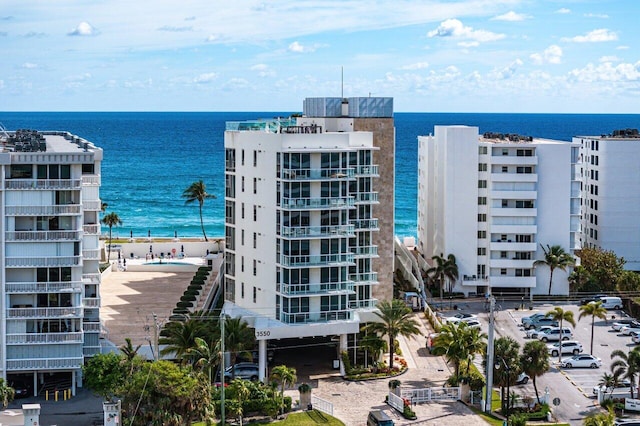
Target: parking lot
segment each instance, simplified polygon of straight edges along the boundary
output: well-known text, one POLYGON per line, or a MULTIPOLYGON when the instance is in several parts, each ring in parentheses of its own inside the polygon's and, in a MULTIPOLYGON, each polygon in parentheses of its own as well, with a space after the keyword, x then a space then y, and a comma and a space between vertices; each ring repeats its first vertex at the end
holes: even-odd
MULTIPOLYGON (((560 405, 554 408, 558 420, 576 424, 583 419, 598 404, 592 390, 600 381, 603 374, 611 372, 610 367, 613 361, 610 355, 612 351, 619 349, 627 352, 635 347, 630 336, 624 336, 611 329, 611 323, 624 316, 624 312, 611 310, 607 314, 607 320, 596 319, 594 326, 594 335, 593 354, 602 360, 602 366, 598 368, 560 368, 557 356, 551 358, 551 370, 536 381, 540 396, 544 395, 544 390, 548 387, 551 399, 560 398, 560 405)), ((538 312, 545 313, 557 306, 573 312, 576 323, 576 328, 564 322, 563 327, 569 326, 573 329, 573 339, 581 342, 585 353, 590 353, 591 335, 591 316, 578 319, 580 313, 578 304, 558 305, 547 303, 535 303, 532 309, 515 309, 518 304, 511 302, 511 304, 498 301, 501 309, 495 312, 495 337, 510 336, 520 343, 521 347, 529 340, 525 336, 525 331, 521 324, 521 318, 538 312)), ((483 326, 481 330, 488 332, 488 315, 485 311, 483 302, 458 303, 459 311, 477 314, 483 326)), ((526 385, 518 386, 512 389, 518 394, 536 396, 530 380, 526 385)), ((444 312, 445 317, 453 313, 444 312)), ((563 358, 570 357, 567 353, 563 358)))

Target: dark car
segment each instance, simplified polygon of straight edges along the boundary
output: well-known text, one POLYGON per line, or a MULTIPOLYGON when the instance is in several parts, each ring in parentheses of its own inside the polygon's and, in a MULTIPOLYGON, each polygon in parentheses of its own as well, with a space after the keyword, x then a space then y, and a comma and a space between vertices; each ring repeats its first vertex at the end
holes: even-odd
POLYGON ((9 386, 15 390, 15 398, 26 398, 31 396, 31 387, 25 382, 21 380, 15 380, 9 382, 9 386))
POLYGON ((580 302, 581 305, 586 305, 592 302, 596 302, 600 300, 601 297, 605 297, 608 295, 604 294, 597 294, 595 295, 589 296, 581 299, 580 302))

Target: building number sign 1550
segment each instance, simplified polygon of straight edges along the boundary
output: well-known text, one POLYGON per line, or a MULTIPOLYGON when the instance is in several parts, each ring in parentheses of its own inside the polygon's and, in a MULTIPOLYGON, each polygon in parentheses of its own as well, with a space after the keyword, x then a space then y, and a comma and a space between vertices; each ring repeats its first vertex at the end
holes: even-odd
POLYGON ((256 330, 255 335, 256 338, 263 337, 269 337, 270 335, 270 331, 268 330, 256 330))

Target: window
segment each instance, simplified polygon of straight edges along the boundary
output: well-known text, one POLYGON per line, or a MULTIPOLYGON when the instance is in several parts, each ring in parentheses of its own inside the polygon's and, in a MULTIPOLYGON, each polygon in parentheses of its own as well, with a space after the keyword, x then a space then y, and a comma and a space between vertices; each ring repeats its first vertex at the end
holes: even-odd
POLYGON ((533 201, 531 200, 516 200, 516 208, 534 208, 533 201))
POLYGON ((254 258, 253 263, 253 276, 257 276, 257 262, 254 258))
POLYGON ((507 275, 507 269, 505 268, 501 268, 500 271, 500 275, 507 275))
POLYGON ((598 240, 596 239, 598 239, 597 230, 593 230, 594 232, 594 239, 598 240))
POLYGON ((486 255, 486 248, 482 247, 479 247, 477 250, 477 255, 482 256, 486 255))
POLYGON ((243 228, 241 231, 241 245, 244 246, 245 231, 243 228))
POLYGON ((501 171, 503 173, 508 173, 508 166, 502 166, 501 171))
POLYGON ((253 193, 256 194, 257 194, 257 178, 254 177, 253 180, 253 193))
POLYGON ((477 236, 478 234, 478 239, 486 239, 486 231, 482 230, 480 231, 478 231, 477 236))
POLYGON ((256 167, 257 165, 257 156, 258 152, 257 151, 253 151, 253 166, 256 167))
POLYGON ((94 168, 94 164, 93 163, 89 163, 87 164, 82 164, 82 174, 95 174, 94 168))
POLYGON ((500 254, 500 258, 503 259, 507 258, 507 252, 505 251, 501 251, 500 254))
POLYGON ((486 146, 480 146, 479 149, 479 154, 481 155, 485 155, 489 152, 488 151, 486 146))
POLYGON ((531 149, 518 149, 517 152, 517 156, 524 156, 528 157, 533 156, 533 150, 531 149))
POLYGON ((533 173, 533 168, 530 166, 520 166, 516 168, 516 172, 519 174, 529 174, 533 173))
POLYGON ((480 264, 478 265, 477 266, 477 274, 481 279, 485 276, 486 266, 487 265, 480 264))
POLYGON ((486 214, 478 214, 478 222, 486 222, 486 214))
POLYGON ((487 197, 478 197, 478 205, 486 205, 487 203, 487 197))
POLYGON ((241 192, 244 192, 245 190, 245 178, 243 175, 241 178, 241 192))
POLYGON ((257 247, 257 233, 254 232, 253 235, 253 248, 256 249, 257 247))
POLYGON ((487 181, 485 180, 479 180, 478 183, 478 188, 487 188, 487 181))
POLYGON ((257 206, 254 205, 253 208, 253 219, 255 223, 257 220, 257 206))
POLYGON ((254 285, 253 290, 253 303, 256 303, 257 301, 257 289, 254 285))
POLYGON ((487 171, 487 163, 479 163, 478 171, 483 172, 487 171))
POLYGON ((243 148, 241 151, 241 165, 244 166, 245 162, 245 151, 243 148))
POLYGON ((502 155, 504 156, 508 156, 509 154, 508 149, 504 148, 502 150, 502 155))
POLYGON ((243 281, 241 284, 241 298, 243 298, 244 300, 245 294, 245 284, 243 281))
POLYGON ((244 272, 244 256, 241 256, 241 272, 244 272))
POLYGON ((243 203, 245 202, 241 203, 241 218, 244 219, 245 217, 245 203, 243 203))
POLYGON ((502 200, 501 201, 501 207, 503 208, 507 208, 508 206, 508 200, 504 199, 502 200))

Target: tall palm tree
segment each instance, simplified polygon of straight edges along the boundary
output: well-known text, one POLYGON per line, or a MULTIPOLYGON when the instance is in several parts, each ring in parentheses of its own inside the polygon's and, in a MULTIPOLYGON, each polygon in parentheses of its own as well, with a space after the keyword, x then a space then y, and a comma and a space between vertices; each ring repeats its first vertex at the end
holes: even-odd
POLYGON ((235 395, 235 404, 231 404, 234 410, 236 415, 237 414, 239 418, 239 422, 240 426, 243 426, 243 414, 244 416, 243 406, 245 402, 249 397, 251 392, 246 381, 239 378, 235 379, 229 384, 230 392, 235 395))
POLYGON ((559 245, 551 246, 547 244, 546 249, 541 243, 541 247, 544 253, 544 259, 541 259, 534 261, 533 266, 545 265, 549 267, 550 271, 550 278, 548 295, 551 295, 554 270, 559 269, 565 271, 567 267, 573 266, 575 263, 574 258, 559 245))
POLYGON ((594 330, 595 317, 606 320, 607 311, 602 305, 602 301, 597 302, 592 302, 585 305, 579 306, 580 313, 578 319, 579 320, 584 317, 591 316, 591 332, 590 353, 593 354, 594 330))
POLYGON ((435 264, 436 265, 426 271, 427 275, 431 277, 435 282, 439 283, 441 301, 443 298, 443 291, 445 283, 448 279, 449 282, 458 280, 459 272, 455 256, 451 253, 445 258, 443 254, 431 256, 435 264))
POLYGON ((377 311, 374 312, 381 322, 372 322, 366 325, 366 331, 388 336, 390 355, 389 367, 393 369, 393 365, 395 350, 395 340, 400 335, 409 338, 414 338, 412 337, 421 333, 417 322, 412 316, 413 314, 403 301, 396 299, 380 302, 377 306, 377 311))
MULTIPOLYGON (((225 316, 225 350, 230 353, 230 364, 235 365, 238 355, 250 353, 250 352, 255 346, 255 334, 253 329, 249 328, 247 322, 240 317, 230 318, 225 316)), ((235 369, 232 369, 232 377, 235 378, 235 369)))
POLYGON ((536 381, 537 377, 541 376, 549 370, 550 366, 548 349, 544 343, 538 340, 527 342, 523 348, 523 352, 520 359, 523 370, 532 380, 538 403, 540 403, 540 399, 536 381))
POLYGON ((619 377, 613 374, 605 373, 601 377, 599 382, 597 384, 600 388, 604 388, 606 393, 606 389, 611 389, 611 393, 614 393, 615 388, 619 387, 620 383, 619 377))
POLYGON ((476 328, 466 327, 464 339, 466 345, 467 355, 467 362, 466 375, 469 376, 470 371, 470 367, 473 361, 474 355, 485 355, 487 347, 487 334, 482 332, 476 328))
POLYGON ((271 380, 272 380, 280 385, 280 408, 283 408, 284 396, 284 392, 287 387, 293 384, 297 381, 297 372, 295 368, 290 368, 285 365, 281 365, 273 367, 271 375, 271 380))
POLYGON ((113 226, 117 226, 122 225, 123 222, 115 212, 110 212, 112 213, 107 214, 101 219, 101 223, 109 227, 109 239, 108 254, 107 261, 109 261, 110 257, 112 242, 112 230, 113 226))
POLYGON ((497 338, 494 342, 494 352, 495 356, 494 373, 494 384, 501 386, 501 408, 503 413, 508 413, 509 409, 509 393, 508 389, 516 380, 521 371, 519 353, 520 345, 516 340, 509 336, 497 338), (507 388, 505 393, 505 387, 507 388))
POLYGON ((182 197, 186 199, 185 204, 187 205, 197 201, 199 205, 199 213, 201 225, 202 230, 205 241, 209 242, 205 231, 203 220, 203 212, 202 210, 205 200, 208 199, 216 198, 215 195, 206 192, 206 186, 202 180, 192 183, 188 188, 183 191, 182 197))
MULTIPOLYGON (((575 329, 576 323, 574 317, 574 313, 569 310, 565 310, 560 307, 555 307, 553 310, 549 311, 544 315, 555 320, 559 322, 559 342, 563 342, 563 324, 565 321, 571 324, 575 329)), ((562 352, 560 349, 558 352, 558 359, 560 363, 562 359, 562 352)))
POLYGON ((459 380, 461 362, 468 359, 468 351, 465 339, 467 334, 468 324, 461 322, 457 323, 451 322, 447 322, 442 327, 432 346, 431 353, 440 356, 444 356, 448 363, 453 363, 456 380, 459 380))
POLYGON ((130 363, 134 358, 135 358, 138 353, 138 352, 141 347, 141 345, 133 346, 132 341, 128 336, 125 340, 126 343, 119 348, 121 352, 130 363))
POLYGON ((630 390, 631 398, 634 399, 634 388, 637 384, 636 378, 640 370, 640 347, 635 347, 634 349, 627 353, 621 350, 615 350, 611 352, 611 359, 617 358, 611 365, 611 369, 613 375, 630 381, 630 390))
POLYGON ((366 335, 360 339, 360 347, 369 352, 370 357, 374 363, 379 361, 382 353, 388 349, 387 342, 377 334, 372 333, 366 335))
POLYGON ((189 350, 196 347, 196 338, 207 338, 202 322, 190 318, 185 321, 174 321, 167 323, 163 330, 163 337, 159 338, 159 343, 166 346, 160 352, 161 355, 173 354, 175 358, 187 363, 189 359, 189 350))
POLYGON ((209 344, 203 339, 196 336, 194 340, 195 346, 189 349, 188 348, 188 353, 191 358, 193 365, 207 371, 210 384, 213 380, 213 369, 218 365, 220 358, 220 349, 218 344, 209 344))

